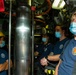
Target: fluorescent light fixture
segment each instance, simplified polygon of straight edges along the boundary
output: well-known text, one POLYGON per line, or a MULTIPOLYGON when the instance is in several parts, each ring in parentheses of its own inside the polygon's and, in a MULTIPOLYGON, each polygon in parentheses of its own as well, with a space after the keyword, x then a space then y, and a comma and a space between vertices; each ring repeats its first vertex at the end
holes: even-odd
POLYGON ((62 9, 65 5, 65 1, 63 0, 54 0, 53 5, 52 3, 52 8, 55 9, 62 9))

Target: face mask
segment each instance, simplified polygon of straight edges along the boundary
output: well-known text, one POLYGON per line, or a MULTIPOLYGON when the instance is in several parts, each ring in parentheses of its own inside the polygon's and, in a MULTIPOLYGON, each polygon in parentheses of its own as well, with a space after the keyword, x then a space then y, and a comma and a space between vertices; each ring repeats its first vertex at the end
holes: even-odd
POLYGON ((61 33, 59 32, 55 32, 55 37, 60 38, 61 37, 61 33))
POLYGON ((46 42, 48 40, 46 38, 42 38, 42 42, 46 42))
POLYGON ((0 47, 4 47, 5 45, 5 41, 2 41, 2 44, 0 44, 0 47))
POLYGON ((69 29, 72 34, 76 35, 76 22, 72 22, 70 25, 69 29))

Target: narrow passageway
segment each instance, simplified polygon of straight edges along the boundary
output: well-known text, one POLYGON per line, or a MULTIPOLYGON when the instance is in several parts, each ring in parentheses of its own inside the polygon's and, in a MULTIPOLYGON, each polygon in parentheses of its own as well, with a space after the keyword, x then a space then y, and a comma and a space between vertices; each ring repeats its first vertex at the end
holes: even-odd
POLYGON ((1 68, 0 69, 1 72, 0 73, 5 73, 5 75, 42 75, 54 75, 56 65, 58 64, 60 54, 61 54, 63 47, 65 47, 65 42, 70 39, 73 38, 73 34, 70 32, 71 26, 69 29, 70 23, 70 19, 73 12, 76 11, 76 1, 74 0, 0 0, 0 51, 1 55, 0 64, 1 68), (3 69, 1 64, 3 64, 4 68, 3 69), (5 60, 1 59, 5 57, 5 60), (3 55, 2 53, 3 51, 3 55), (52 57, 53 56, 55 57, 52 57))

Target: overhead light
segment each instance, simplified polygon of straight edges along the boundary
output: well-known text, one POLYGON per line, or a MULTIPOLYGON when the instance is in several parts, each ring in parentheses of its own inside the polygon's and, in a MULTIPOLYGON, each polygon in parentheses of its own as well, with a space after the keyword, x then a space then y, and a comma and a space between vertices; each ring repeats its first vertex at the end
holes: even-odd
POLYGON ((38 16, 36 16, 37 18, 44 19, 42 15, 38 16))
POLYGON ((29 5, 31 6, 31 0, 28 0, 29 5))
POLYGON ((53 5, 52 3, 52 8, 55 9, 62 9, 65 5, 65 1, 63 0, 54 0, 53 5))

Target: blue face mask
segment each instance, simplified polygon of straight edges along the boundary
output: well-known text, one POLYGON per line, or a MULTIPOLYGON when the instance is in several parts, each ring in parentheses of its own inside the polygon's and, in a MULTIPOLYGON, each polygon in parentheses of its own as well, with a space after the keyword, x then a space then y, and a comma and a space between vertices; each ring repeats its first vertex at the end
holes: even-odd
POLYGON ((69 29, 72 34, 76 35, 76 22, 71 22, 69 29))
POLYGON ((59 32, 55 32, 55 37, 60 38, 61 37, 61 33, 59 32))
POLYGON ((0 47, 4 47, 5 45, 5 41, 2 41, 2 44, 0 44, 0 47))
POLYGON ((42 38, 42 42, 46 42, 48 40, 46 38, 42 38))

